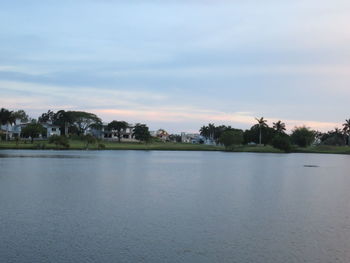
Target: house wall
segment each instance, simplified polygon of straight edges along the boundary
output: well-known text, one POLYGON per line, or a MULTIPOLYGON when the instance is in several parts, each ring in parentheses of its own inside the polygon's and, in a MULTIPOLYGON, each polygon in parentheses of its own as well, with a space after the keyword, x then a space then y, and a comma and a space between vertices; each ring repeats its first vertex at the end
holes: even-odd
POLYGON ((47 138, 48 138, 54 135, 60 136, 61 134, 61 132, 59 128, 57 127, 48 127, 47 130, 47 138))

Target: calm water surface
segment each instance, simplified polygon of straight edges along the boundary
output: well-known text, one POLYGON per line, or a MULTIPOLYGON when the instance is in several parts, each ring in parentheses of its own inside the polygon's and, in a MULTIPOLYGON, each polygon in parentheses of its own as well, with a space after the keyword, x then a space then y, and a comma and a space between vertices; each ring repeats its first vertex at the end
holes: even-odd
POLYGON ((350 156, 307 154, 270 154, 203 152, 119 151, 7 151, 0 151, 0 262, 204 262, 350 262, 350 156))

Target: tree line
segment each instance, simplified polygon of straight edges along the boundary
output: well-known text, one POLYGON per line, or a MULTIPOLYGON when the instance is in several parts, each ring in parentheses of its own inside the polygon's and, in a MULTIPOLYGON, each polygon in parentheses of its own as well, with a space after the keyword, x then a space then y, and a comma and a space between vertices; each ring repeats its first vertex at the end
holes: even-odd
POLYGON ((262 117, 260 118, 256 118, 256 124, 249 129, 245 130, 237 129, 224 125, 216 126, 211 123, 200 128, 200 134, 207 139, 211 140, 217 144, 223 144, 228 149, 236 145, 247 144, 270 145, 287 152, 291 150, 293 145, 301 147, 306 147, 316 142, 320 144, 327 145, 340 146, 349 145, 350 131, 350 119, 346 120, 342 129, 336 128, 335 129, 324 133, 316 131, 304 126, 294 128, 291 132, 291 134, 286 134, 286 124, 280 120, 273 123, 272 128, 267 124, 267 120, 262 117))
POLYGON ((129 127, 128 122, 114 120, 104 127, 102 121, 96 114, 82 111, 70 111, 60 110, 56 112, 49 110, 46 112, 41 114, 38 119, 32 119, 26 114, 24 110, 12 111, 1 107, 0 114, 0 123, 6 126, 6 134, 5 139, 8 140, 9 127, 14 124, 15 124, 17 119, 21 120, 23 122, 28 122, 26 126, 22 129, 21 134, 26 137, 36 138, 45 133, 45 129, 43 124, 51 124, 60 127, 62 134, 67 137, 72 135, 81 136, 87 135, 87 131, 94 129, 98 131, 104 129, 104 131, 112 131, 116 133, 119 141, 121 140, 122 132, 127 128, 132 128, 132 136, 137 140, 144 141, 148 141, 151 136, 147 125, 139 123, 132 127, 129 127))
MULTIPOLYGON (((350 141, 350 119, 345 120, 342 129, 336 128, 335 129, 324 133, 316 131, 304 126, 300 127, 295 127, 290 134, 286 134, 286 124, 281 121, 274 122, 271 127, 267 124, 267 120, 262 117, 256 119, 256 123, 251 128, 246 130, 238 129, 224 125, 216 126, 212 123, 205 125, 200 128, 200 134, 207 140, 216 144, 221 144, 228 148, 238 145, 247 144, 270 145, 285 151, 290 151, 293 145, 301 147, 305 147, 309 146, 316 141, 320 144, 338 146, 349 145, 350 141)), ((146 124, 137 124, 131 128, 127 122, 120 120, 114 120, 104 126, 101 119, 95 114, 82 111, 70 111, 60 110, 56 112, 49 110, 41 114, 38 119, 31 119, 24 110, 12 111, 1 107, 0 112, 0 123, 6 127, 5 140, 9 139, 9 127, 18 120, 28 123, 22 128, 21 135, 27 137, 36 138, 45 133, 45 129, 43 125, 49 123, 60 127, 61 134, 66 137, 75 135, 82 137, 87 135, 87 131, 92 130, 98 131, 103 129, 106 132, 113 132, 120 142, 125 131, 128 127, 132 129, 132 135, 136 140, 148 142, 151 137, 149 129, 146 124)), ((169 140, 176 142, 181 142, 181 136, 177 135, 170 135, 169 140)))

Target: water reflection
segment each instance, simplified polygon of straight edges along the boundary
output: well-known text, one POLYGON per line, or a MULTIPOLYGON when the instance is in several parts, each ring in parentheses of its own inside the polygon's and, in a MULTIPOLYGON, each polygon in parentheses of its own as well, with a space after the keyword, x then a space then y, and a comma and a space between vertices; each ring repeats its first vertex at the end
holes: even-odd
POLYGON ((207 152, 107 151, 1 151, 1 155, 11 156, 0 159, 0 256, 2 262, 209 262, 350 262, 350 177, 348 172, 350 167, 350 156, 305 154, 264 154, 207 152), (319 166, 309 170, 305 165, 319 166))

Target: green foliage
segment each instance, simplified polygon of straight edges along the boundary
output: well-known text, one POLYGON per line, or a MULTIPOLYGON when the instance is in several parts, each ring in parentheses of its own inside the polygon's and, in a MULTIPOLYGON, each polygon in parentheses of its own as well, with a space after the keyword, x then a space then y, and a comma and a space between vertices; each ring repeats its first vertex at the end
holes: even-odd
POLYGON ((292 143, 301 147, 306 147, 311 145, 315 140, 316 132, 304 126, 302 127, 297 127, 292 131, 291 140, 292 143))
POLYGON ((267 126, 264 126, 260 127, 259 124, 255 124, 257 125, 253 125, 249 130, 244 131, 244 143, 247 144, 251 142, 258 144, 260 143, 260 128, 261 130, 261 143, 265 145, 270 144, 271 144, 272 140, 274 137, 276 133, 276 131, 274 129, 267 126))
POLYGON ((45 130, 43 126, 39 123, 33 122, 25 126, 22 130, 22 134, 26 137, 31 137, 31 142, 33 143, 34 138, 36 138, 38 137, 45 132, 45 130))
POLYGON ((4 108, 1 108, 0 113, 0 124, 4 125, 8 124, 12 124, 15 123, 15 116, 13 115, 13 111, 10 111, 4 108))
POLYGON ((285 123, 283 123, 283 122, 279 120, 279 121, 273 123, 273 128, 277 133, 281 133, 283 134, 285 133, 286 127, 285 123))
POLYGON ((102 143, 99 143, 98 145, 98 149, 100 149, 101 150, 106 148, 106 145, 102 143))
POLYGON ((182 140, 181 135, 175 134, 171 134, 170 136, 169 134, 168 140, 171 142, 181 143, 182 140))
POLYGON ((281 150, 285 152, 291 152, 292 148, 289 135, 283 134, 277 134, 272 140, 272 146, 277 149, 281 150))
POLYGON ((344 124, 343 125, 343 131, 344 133, 347 137, 347 145, 350 145, 350 119, 346 119, 344 124))
MULTIPOLYGON (((72 115, 69 111, 67 112, 63 110, 61 110, 57 112, 54 117, 55 121, 54 122, 55 125, 59 125, 61 127, 61 131, 64 131, 64 135, 67 136, 68 136, 69 130, 69 126, 73 125, 74 120, 72 115)), ((76 134, 78 133, 78 129, 74 126, 76 129, 76 134)))
POLYGON ((343 131, 337 128, 335 128, 335 129, 326 133, 320 134, 319 137, 321 141, 321 144, 326 145, 340 146, 344 146, 346 143, 347 139, 347 135, 343 133, 343 131))
POLYGON ((75 130, 78 135, 84 134, 87 130, 88 129, 93 127, 100 126, 102 123, 101 119, 95 115, 96 114, 80 111, 67 111, 69 112, 65 112, 66 117, 70 119, 70 121, 76 128, 75 130))
POLYGON ((96 144, 97 141, 95 137, 89 134, 87 135, 81 136, 82 140, 86 142, 86 149, 90 148, 89 147, 89 145, 94 144, 96 144))
POLYGON ((239 130, 225 130, 221 135, 219 141, 221 143, 225 146, 226 149, 235 145, 239 145, 243 143, 243 131, 239 130))
POLYGON ((133 135, 135 138, 136 139, 145 142, 149 142, 151 138, 150 131, 149 133, 149 128, 144 124, 136 124, 133 130, 133 135))
POLYGON ((46 144, 42 142, 38 142, 34 144, 34 148, 37 149, 46 149, 46 144))
POLYGON ((68 138, 64 136, 63 136, 54 135, 49 138, 49 143, 54 144, 58 147, 59 146, 61 146, 65 148, 69 148, 70 147, 68 138))
POLYGON ((322 142, 323 145, 338 146, 344 146, 346 143, 346 139, 338 137, 339 136, 333 136, 329 137, 322 142))
POLYGON ((24 110, 19 110, 14 112, 13 111, 13 115, 15 119, 18 119, 22 121, 22 122, 26 122, 29 121, 29 117, 24 110))
POLYGON ((207 139, 209 139, 219 144, 221 135, 226 131, 231 130, 238 130, 233 128, 230 126, 221 125, 219 126, 215 126, 214 124, 210 123, 206 126, 202 126, 200 129, 200 134, 207 139))
POLYGON ((117 121, 113 120, 115 121, 110 122, 107 127, 108 127, 108 130, 113 131, 115 131, 117 134, 118 140, 120 143, 122 135, 122 131, 127 129, 128 127, 128 123, 124 121, 117 121))
POLYGON ((55 120, 55 113, 53 111, 49 110, 48 109, 47 113, 43 113, 38 119, 38 122, 41 123, 45 123, 49 122, 53 123, 55 120))

